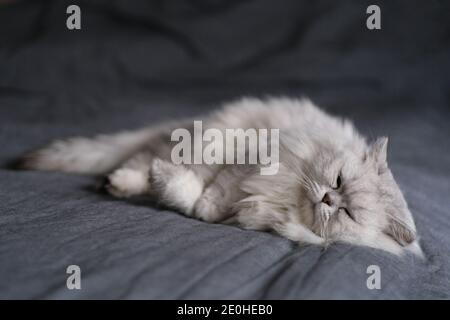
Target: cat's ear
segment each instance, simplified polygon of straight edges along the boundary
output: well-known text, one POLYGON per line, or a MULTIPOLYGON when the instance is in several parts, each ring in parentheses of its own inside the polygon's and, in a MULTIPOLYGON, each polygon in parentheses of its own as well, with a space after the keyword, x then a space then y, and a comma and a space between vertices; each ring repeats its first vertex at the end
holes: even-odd
POLYGON ((369 148, 368 155, 367 153, 366 157, 371 159, 374 163, 378 169, 378 173, 380 174, 384 173, 387 169, 388 168, 387 161, 387 152, 388 138, 386 137, 381 137, 376 140, 369 148))
POLYGON ((416 238, 416 232, 403 222, 390 217, 389 222, 387 227, 384 231, 384 233, 394 239, 398 243, 402 246, 405 246, 413 242, 416 238))

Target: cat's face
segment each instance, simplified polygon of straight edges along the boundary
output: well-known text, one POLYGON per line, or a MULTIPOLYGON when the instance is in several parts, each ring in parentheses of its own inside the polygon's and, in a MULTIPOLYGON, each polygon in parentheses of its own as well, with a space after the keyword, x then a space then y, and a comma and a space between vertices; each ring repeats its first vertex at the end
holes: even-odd
POLYGON ((303 222, 316 234, 330 242, 341 241, 357 244, 361 244, 379 248, 396 253, 400 253, 403 247, 413 242, 416 238, 414 222, 401 192, 394 180, 386 162, 387 138, 381 138, 361 154, 340 150, 331 146, 318 148, 302 166, 301 180, 301 189, 299 199, 299 204, 303 222))

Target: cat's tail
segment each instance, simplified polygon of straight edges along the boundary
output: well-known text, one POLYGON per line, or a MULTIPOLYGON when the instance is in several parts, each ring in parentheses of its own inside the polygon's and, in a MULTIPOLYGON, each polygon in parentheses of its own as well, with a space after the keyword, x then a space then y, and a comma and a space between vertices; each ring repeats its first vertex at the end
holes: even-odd
POLYGON ((147 144, 149 140, 154 134, 154 130, 150 128, 146 128, 134 131, 126 131, 109 135, 99 135, 92 138, 76 137, 54 141, 45 147, 26 154, 23 158, 19 160, 16 166, 19 169, 29 169, 59 171, 86 174, 105 174, 113 169, 147 144))

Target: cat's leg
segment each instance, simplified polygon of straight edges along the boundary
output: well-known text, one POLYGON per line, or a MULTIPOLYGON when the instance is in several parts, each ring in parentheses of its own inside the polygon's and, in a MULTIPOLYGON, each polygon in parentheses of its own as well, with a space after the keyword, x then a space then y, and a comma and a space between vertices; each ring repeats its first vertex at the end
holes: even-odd
POLYGON ((152 194, 154 194, 160 202, 177 210, 189 216, 192 215, 195 203, 202 193, 205 183, 203 178, 195 172, 183 165, 176 165, 169 161, 163 160, 159 158, 155 158, 152 162, 150 170, 150 181, 152 194))
POLYGON ((215 183, 213 183, 207 187, 198 199, 194 207, 193 216, 204 221, 211 222, 219 222, 226 219, 234 213, 231 210, 231 201, 233 190, 226 190, 221 186, 215 183))
MULTIPOLYGON (((157 128, 151 129, 156 133, 150 138, 149 138, 139 152, 133 155, 119 167, 107 176, 105 188, 111 194, 117 197, 124 198, 146 194, 151 195, 155 194, 159 190, 152 190, 150 180, 150 176, 154 159, 165 159, 169 160, 171 156, 172 145, 170 139, 170 127, 166 128, 157 128)), ((158 167, 155 171, 158 172, 158 167)))
POLYGON ((137 195, 148 194, 155 198, 163 204, 174 208, 187 215, 192 215, 194 205, 202 193, 205 185, 208 185, 215 176, 221 166, 217 165, 177 165, 172 163, 171 158, 171 153, 172 147, 170 143, 166 143, 168 137, 155 137, 146 147, 145 151, 142 151, 132 157, 109 175, 105 187, 111 194, 117 197, 125 198, 137 195))
POLYGON ((202 220, 210 222, 219 222, 227 219, 234 215, 233 206, 234 203, 245 197, 245 193, 239 189, 239 183, 248 173, 250 169, 243 166, 223 166, 206 188, 195 204, 193 215, 202 220))
POLYGON ((239 173, 230 166, 226 167, 219 165, 174 165, 173 163, 159 159, 155 159, 152 164, 151 171, 151 182, 152 191, 162 203, 178 210, 187 215, 209 222, 215 222, 222 221, 234 213, 231 210, 231 204, 239 198, 242 198, 242 193, 237 186, 238 182, 242 177, 239 173))
POLYGON ((111 194, 120 198, 126 198, 139 195, 148 194, 151 192, 149 178, 150 167, 152 163, 153 157, 152 153, 149 151, 142 151, 133 156, 122 165, 108 175, 104 187, 111 194))

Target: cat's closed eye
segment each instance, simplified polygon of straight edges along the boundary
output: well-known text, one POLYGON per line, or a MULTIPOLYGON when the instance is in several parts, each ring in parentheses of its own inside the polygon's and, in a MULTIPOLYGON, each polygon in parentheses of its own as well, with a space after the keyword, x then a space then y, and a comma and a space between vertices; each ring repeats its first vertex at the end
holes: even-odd
POLYGON ((356 220, 354 216, 348 209, 344 207, 340 207, 339 210, 339 211, 343 211, 349 218, 356 222, 356 220))

